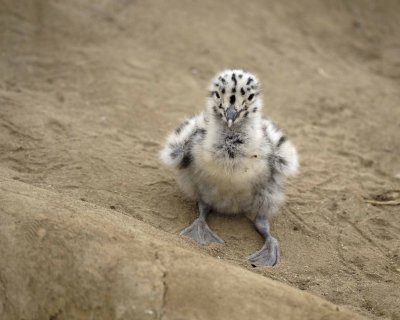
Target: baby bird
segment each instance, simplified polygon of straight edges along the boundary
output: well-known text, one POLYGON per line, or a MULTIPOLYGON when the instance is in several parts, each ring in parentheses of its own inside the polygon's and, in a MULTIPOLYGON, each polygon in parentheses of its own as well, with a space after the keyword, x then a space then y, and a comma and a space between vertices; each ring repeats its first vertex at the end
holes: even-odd
POLYGON ((274 266, 279 260, 279 243, 270 233, 269 218, 277 214, 284 199, 284 183, 286 177, 295 174, 298 168, 298 159, 295 147, 271 121, 262 118, 261 111, 263 105, 260 95, 260 83, 254 75, 242 70, 226 70, 215 76, 210 85, 206 111, 192 117, 182 122, 168 138, 165 146, 161 152, 161 158, 164 163, 176 170, 178 184, 186 195, 197 201, 199 215, 192 225, 183 230, 180 234, 191 238, 203 246, 212 242, 223 243, 222 239, 208 227, 206 220, 207 216, 212 211, 229 215, 244 214, 254 222, 257 230, 265 240, 263 247, 247 258, 252 265, 261 266, 274 266))

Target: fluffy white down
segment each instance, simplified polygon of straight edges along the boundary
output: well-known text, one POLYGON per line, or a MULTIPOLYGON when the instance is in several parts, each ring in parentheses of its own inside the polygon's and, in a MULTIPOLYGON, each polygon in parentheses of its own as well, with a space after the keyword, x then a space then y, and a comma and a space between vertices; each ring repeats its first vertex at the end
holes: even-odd
POLYGON ((220 74, 225 74, 225 81, 221 82, 219 86, 215 83, 221 76, 214 79, 209 90, 224 90, 211 92, 206 111, 182 122, 174 132, 170 134, 160 155, 163 162, 176 170, 178 184, 184 193, 195 200, 200 200, 212 206, 216 211, 226 214, 233 214, 244 213, 251 217, 263 211, 269 217, 277 213, 284 198, 283 186, 285 178, 296 173, 299 166, 298 156, 295 147, 271 121, 261 117, 262 100, 258 96, 258 91, 259 86, 255 77, 251 75, 231 80, 231 74, 239 70, 228 70, 220 74), (225 89, 230 90, 232 80, 241 92, 249 78, 245 77, 253 77, 251 90, 248 86, 245 94, 238 94, 236 101, 245 101, 254 91, 256 97, 249 105, 245 117, 243 112, 239 123, 232 129, 227 129, 227 122, 223 118, 223 102, 230 99, 224 98, 225 89), (236 139, 236 144, 232 144, 232 139, 236 139), (234 152, 230 148, 234 148, 234 152))

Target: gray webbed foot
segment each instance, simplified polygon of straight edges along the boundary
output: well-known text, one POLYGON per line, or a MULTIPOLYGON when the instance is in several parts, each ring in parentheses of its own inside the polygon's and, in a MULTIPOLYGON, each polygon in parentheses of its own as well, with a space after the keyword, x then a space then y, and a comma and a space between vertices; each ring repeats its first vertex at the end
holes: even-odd
POLYGON ((202 245, 208 245, 208 244, 213 242, 220 243, 224 243, 224 241, 210 229, 206 222, 202 219, 197 218, 190 226, 186 228, 180 233, 181 235, 186 236, 194 240, 198 243, 202 245))
POLYGON ((278 263, 279 257, 279 247, 278 242, 275 238, 271 237, 268 240, 261 249, 250 256, 246 259, 254 266, 274 266, 278 263))

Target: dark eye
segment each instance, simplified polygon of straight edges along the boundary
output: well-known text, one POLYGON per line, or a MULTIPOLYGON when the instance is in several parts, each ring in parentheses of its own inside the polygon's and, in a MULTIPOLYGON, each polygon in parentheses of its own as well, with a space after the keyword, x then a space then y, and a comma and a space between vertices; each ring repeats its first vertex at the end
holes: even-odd
POLYGON ((250 94, 248 98, 248 101, 250 101, 254 98, 254 94, 250 94))

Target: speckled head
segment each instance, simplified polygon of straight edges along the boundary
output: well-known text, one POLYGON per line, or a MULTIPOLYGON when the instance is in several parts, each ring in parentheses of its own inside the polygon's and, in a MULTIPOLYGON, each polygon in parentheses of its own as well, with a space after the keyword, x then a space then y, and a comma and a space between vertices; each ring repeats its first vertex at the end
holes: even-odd
POLYGON ((261 108, 260 93, 260 86, 257 78, 252 74, 242 70, 225 70, 217 75, 210 84, 209 91, 209 97, 208 104, 209 112, 226 124, 230 128, 243 122, 247 119, 250 119, 258 114, 261 108))

